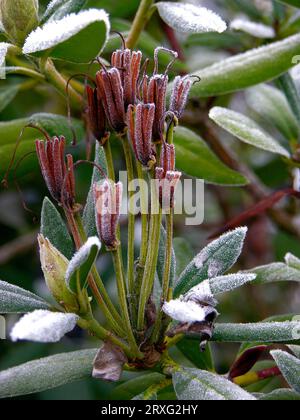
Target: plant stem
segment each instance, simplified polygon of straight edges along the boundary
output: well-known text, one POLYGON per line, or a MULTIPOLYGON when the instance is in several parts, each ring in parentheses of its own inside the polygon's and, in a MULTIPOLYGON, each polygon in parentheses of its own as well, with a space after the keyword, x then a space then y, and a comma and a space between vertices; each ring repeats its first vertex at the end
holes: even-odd
MULTIPOLYGON (((57 89, 61 93, 66 97, 67 91, 67 81, 56 69, 51 59, 47 59, 42 65, 42 69, 47 81, 57 89)), ((75 109, 81 109, 82 105, 82 96, 78 93, 70 86, 68 90, 70 102, 75 109)))
POLYGON ((161 208, 159 202, 157 195, 156 186, 154 182, 151 182, 151 213, 150 220, 149 237, 148 250, 143 277, 140 297, 139 298, 139 306, 137 326, 139 332, 142 332, 144 328, 144 323, 146 306, 152 291, 154 283, 157 262, 159 246, 160 233, 162 214, 161 208))
POLYGON ((256 372, 249 372, 246 374, 239 377, 234 378, 233 381, 236 384, 242 387, 245 387, 258 382, 265 379, 274 377, 282 375, 278 367, 273 367, 271 368, 256 372))
POLYGON ((149 400, 153 397, 157 395, 158 392, 164 389, 172 384, 172 379, 165 379, 163 380, 157 384, 155 384, 149 387, 144 393, 144 400, 149 400))
POLYGON ((138 41, 140 35, 146 25, 148 21, 151 16, 151 8, 154 2, 153 0, 141 0, 138 11, 137 12, 127 39, 126 44, 127 48, 132 49, 133 49, 138 41))
POLYGON ((118 291, 119 301, 121 309, 122 314, 124 318, 127 334, 127 338, 136 357, 143 357, 142 353, 140 352, 135 340, 131 324, 127 302, 125 283, 125 280, 123 275, 121 254, 120 249, 120 245, 116 250, 111 252, 113 259, 116 277, 118 291))
POLYGON ((108 177, 111 181, 115 182, 116 178, 115 175, 115 171, 114 169, 113 158, 110 143, 110 139, 108 139, 103 146, 106 158, 107 164, 108 173, 108 177))
MULTIPOLYGON (((128 196, 129 200, 128 209, 128 236, 127 259, 127 270, 128 292, 130 303, 132 300, 132 296, 134 292, 134 263, 135 259, 134 255, 135 245, 135 218, 134 209, 132 201, 135 191, 128 188, 128 196)), ((128 177, 128 187, 129 187, 131 183, 131 188, 134 180, 134 173, 133 162, 131 153, 130 146, 126 138, 121 139, 122 143, 126 162, 127 173, 128 177)))
POLYGON ((7 74, 18 74, 30 77, 31 78, 38 81, 45 82, 45 76, 38 72, 32 69, 25 67, 18 66, 15 66, 11 67, 6 67, 5 70, 7 74))

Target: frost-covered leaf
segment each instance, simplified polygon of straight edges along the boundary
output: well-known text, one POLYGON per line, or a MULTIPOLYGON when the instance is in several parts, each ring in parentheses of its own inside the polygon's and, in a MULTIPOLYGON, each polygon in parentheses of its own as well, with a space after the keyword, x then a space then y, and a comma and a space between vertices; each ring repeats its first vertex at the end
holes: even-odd
POLYGON ((177 31, 185 33, 199 33, 214 32, 223 33, 227 28, 226 23, 215 13, 203 7, 198 7, 194 5, 186 3, 158 2, 156 6, 161 17, 167 24, 177 31))
POLYGON ((16 323, 10 334, 12 341, 25 340, 44 343, 51 343, 58 342, 66 334, 74 329, 79 318, 76 314, 67 313, 51 312, 47 310, 38 310, 25 315, 16 323))
POLYGON ((225 276, 221 276, 210 279, 209 282, 212 294, 215 295, 231 291, 255 280, 256 278, 256 274, 251 274, 239 273, 237 274, 230 274, 225 276))
POLYGON ((238 186, 245 185, 249 182, 243 175, 226 166, 211 150, 207 145, 204 140, 192 131, 184 127, 179 127, 175 129, 174 138, 174 143, 176 147, 176 165, 177 169, 182 171, 188 175, 202 179, 206 182, 219 185, 223 185, 238 186))
POLYGON ((260 38, 275 38, 276 34, 274 29, 270 26, 257 22, 251 21, 245 18, 237 18, 233 20, 232 20, 230 24, 230 29, 247 33, 255 37, 260 38))
POLYGON ((61 19, 52 21, 45 24, 42 28, 38 28, 34 31, 30 33, 25 42, 23 49, 23 54, 35 54, 40 55, 46 51, 51 57, 79 63, 86 63, 96 57, 103 48, 107 40, 110 29, 110 25, 107 14, 104 10, 92 9, 82 11, 77 14, 73 13, 64 17, 61 19))
POLYGON ((97 349, 84 350, 60 354, 32 361, 16 367, 0 372, 0 398, 6 398, 35 393, 54 388, 69 383, 87 378, 91 376, 93 362, 97 349))
POLYGON ((186 268, 179 278, 174 291, 174 297, 178 297, 180 295, 185 293, 193 287, 204 280, 216 277, 222 275, 234 265, 241 253, 247 231, 247 228, 243 227, 227 233, 223 235, 218 239, 212 242, 197 255, 186 268))
POLYGON ((248 90, 246 93, 246 97, 247 103, 254 112, 260 117, 261 117, 274 126, 289 140, 294 140, 298 138, 299 132, 299 125, 284 94, 279 90, 274 87, 264 84, 248 90))
POLYGON ((196 368, 205 370, 214 371, 214 364, 210 344, 208 343, 204 352, 200 351, 199 344, 199 340, 185 337, 177 343, 177 348, 181 351, 186 358, 193 363, 196 368))
POLYGON ((255 283, 261 284, 287 281, 300 282, 300 271, 283 263, 274 263, 267 265, 258 267, 250 270, 251 272, 256 273, 257 277, 255 283))
POLYGON ((288 389, 278 389, 268 394, 264 394, 258 398, 260 399, 258 400, 273 401, 300 401, 300 394, 292 390, 288 389))
POLYGON ((1 75, 1 68, 4 66, 7 53, 10 47, 12 47, 12 44, 4 42, 0 42, 0 77, 1 75))
POLYGON ((98 256, 98 254, 101 248, 101 243, 97 237, 90 237, 87 241, 76 253, 71 260, 68 267, 66 274, 66 281, 70 288, 73 292, 77 292, 77 288, 80 284, 81 288, 83 288, 85 284, 93 266, 98 256), (76 282, 79 281, 79 284, 76 282))
POLYGON ((46 10, 43 16, 42 21, 43 22, 47 21, 51 21, 62 18, 69 14, 78 12, 82 9, 86 2, 86 0, 52 0, 48 5, 46 10))
MULTIPOLYGON (((2 112, 15 98, 19 91, 20 86, 18 84, 14 84, 12 85, 5 85, 0 87, 0 112, 2 112)), ((1 67, 0 70, 0 79, 2 78, 1 75, 1 67)))
POLYGON ((70 259, 73 254, 73 243, 67 228, 60 214, 52 202, 46 197, 44 200, 41 213, 41 232, 45 238, 47 238, 51 243, 54 246, 67 258, 70 259))
MULTIPOLYGON (((293 268, 300 271, 300 259, 292 254, 291 253, 287 253, 285 257, 285 261, 287 265, 291 268, 293 268)), ((299 274, 300 276, 300 273, 299 274)))
POLYGON ((49 306, 46 301, 32 293, 14 285, 1 281, 0 282, 0 313, 4 314, 11 313, 25 313, 33 311, 39 309, 49 309, 49 306))
POLYGON ((276 0, 279 1, 284 4, 300 8, 300 5, 299 0, 276 0))
MULTIPOLYGON (((165 260, 166 238, 166 232, 163 226, 161 226, 160 240, 159 245, 159 249, 157 265, 157 273, 160 283, 161 285, 162 283, 165 264, 165 260)), ((172 287, 174 283, 176 276, 176 259, 173 247, 172 249, 171 263, 170 272, 170 287, 172 287)))
POLYGON ((193 73, 201 78, 201 82, 194 85, 191 90, 190 94, 190 98, 217 96, 241 90, 265 82, 272 80, 281 75, 297 64, 293 59, 300 54, 300 35, 298 34, 280 41, 272 43, 262 47, 250 50, 245 53, 235 55, 222 61, 193 73))
POLYGON ((179 276, 183 271, 193 257, 194 253, 192 248, 189 242, 185 239, 180 237, 176 237, 173 241, 173 245, 175 254, 176 262, 176 274, 179 276))
POLYGON ((276 342, 285 343, 291 341, 296 341, 300 338, 295 336, 295 331, 299 331, 300 325, 300 321, 294 321, 292 322, 268 322, 244 324, 216 324, 212 340, 219 342, 243 342, 266 343, 278 343, 276 342))
POLYGON ((298 91, 295 81, 292 77, 290 73, 286 73, 278 79, 278 83, 283 91, 293 112, 296 117, 298 122, 300 123, 300 91, 298 91))
POLYGON ((219 107, 215 107, 210 110, 209 116, 214 122, 237 138, 246 143, 261 149, 287 157, 289 157, 289 152, 278 143, 272 136, 267 133, 255 122, 248 117, 244 115, 228 109, 219 107))
POLYGON ((257 400, 252 395, 223 377, 210 372, 194 369, 187 368, 176 371, 173 375, 173 383, 176 394, 179 400, 257 400))
POLYGON ((271 354, 284 377, 289 384, 296 392, 300 393, 300 360, 293 356, 283 351, 279 350, 273 350, 271 354))
MULTIPOLYGON (((86 233, 88 237, 95 236, 97 235, 97 231, 95 213, 95 209, 93 193, 93 188, 94 184, 104 179, 103 175, 102 175, 96 166, 93 170, 93 174, 91 184, 83 214, 83 222, 86 233)), ((102 169, 105 174, 107 174, 107 164, 105 155, 103 147, 96 141, 95 154, 95 158, 94 162, 102 169)))

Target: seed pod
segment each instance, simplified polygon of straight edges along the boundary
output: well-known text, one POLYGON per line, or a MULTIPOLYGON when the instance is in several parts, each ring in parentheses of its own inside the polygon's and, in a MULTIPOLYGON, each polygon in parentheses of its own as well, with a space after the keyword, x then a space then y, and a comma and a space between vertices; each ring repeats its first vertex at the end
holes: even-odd
POLYGON ((108 250, 115 250, 119 245, 119 241, 117 237, 117 230, 120 214, 123 187, 121 182, 115 184, 107 179, 99 183, 94 184, 94 196, 96 212, 96 223, 99 237, 106 246, 108 250))
POLYGON ((108 138, 109 134, 106 130, 106 117, 104 109, 102 102, 98 99, 97 89, 94 89, 87 85, 86 89, 88 104, 88 120, 90 128, 93 134, 98 141, 103 145, 108 138))
POLYGON ((177 171, 169 171, 165 172, 163 168, 157 167, 155 170, 155 174, 157 182, 158 193, 160 202, 162 209, 166 210, 174 207, 174 201, 175 192, 177 185, 180 180, 182 173, 177 171))
POLYGON ((113 67, 108 72, 106 69, 98 72, 96 76, 98 99, 102 104, 104 108, 107 119, 112 129, 119 133, 123 133, 126 126, 126 122, 124 102, 124 96, 120 73, 117 68, 113 67))
POLYGON ((192 82, 189 76, 183 77, 177 76, 173 83, 173 87, 171 97, 169 110, 174 113, 177 118, 180 118, 182 115, 187 103, 188 97, 192 84, 192 82))
POLYGON ((56 301, 61 304, 70 311, 76 311, 78 307, 77 301, 75 296, 68 288, 65 279, 65 277, 69 262, 50 242, 49 240, 42 235, 38 235, 38 239, 40 250, 40 256, 41 264, 47 286, 56 301))
POLYGON ((164 170, 165 175, 167 171, 175 171, 175 147, 173 144, 169 144, 165 142, 163 142, 161 150, 160 165, 164 170))
POLYGON ((72 155, 66 155, 67 163, 65 159, 65 138, 61 136, 59 137, 54 137, 45 141, 41 140, 36 140, 36 149, 42 173, 43 176, 49 191, 53 198, 61 205, 69 209, 73 209, 75 202, 75 178, 73 166, 73 159, 72 155))
POLYGON ((31 31, 37 27, 39 22, 38 15, 38 11, 39 5, 38 0, 0 0, 0 7, 2 18, 2 23, 9 38, 15 43, 20 46, 22 46, 27 36, 31 31))
POLYGON ((144 85, 143 92, 144 92, 143 97, 144 102, 151 103, 155 103, 155 116, 154 120, 152 137, 154 142, 163 142, 164 127, 164 123, 166 110, 166 97, 168 81, 168 75, 155 75, 150 78, 147 89, 144 85))
POLYGON ((153 150, 152 145, 152 129, 154 120, 155 110, 155 104, 138 104, 135 108, 131 104, 128 109, 128 133, 129 141, 131 141, 136 158, 141 162, 144 167, 150 168, 154 165, 156 161, 153 150))

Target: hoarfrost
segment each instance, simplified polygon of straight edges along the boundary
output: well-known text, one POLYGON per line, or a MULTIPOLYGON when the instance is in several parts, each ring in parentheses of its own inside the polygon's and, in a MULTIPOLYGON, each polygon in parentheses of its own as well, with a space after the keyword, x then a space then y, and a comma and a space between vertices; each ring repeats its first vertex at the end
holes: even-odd
POLYGON ((242 31, 251 35, 258 38, 274 38, 276 34, 275 35, 275 30, 271 27, 260 23, 254 22, 244 18, 237 18, 232 21, 230 25, 230 29, 240 31, 242 31))

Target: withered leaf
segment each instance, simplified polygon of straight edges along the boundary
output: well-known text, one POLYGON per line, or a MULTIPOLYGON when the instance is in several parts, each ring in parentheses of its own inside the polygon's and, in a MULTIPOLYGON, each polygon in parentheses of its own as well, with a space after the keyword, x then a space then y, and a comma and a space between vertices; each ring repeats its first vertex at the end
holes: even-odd
POLYGON ((100 379, 111 382, 116 382, 120 380, 122 373, 124 364, 128 362, 127 358, 123 351, 119 347, 108 341, 107 340, 97 353, 93 365, 93 370, 92 374, 93 378, 100 379))

